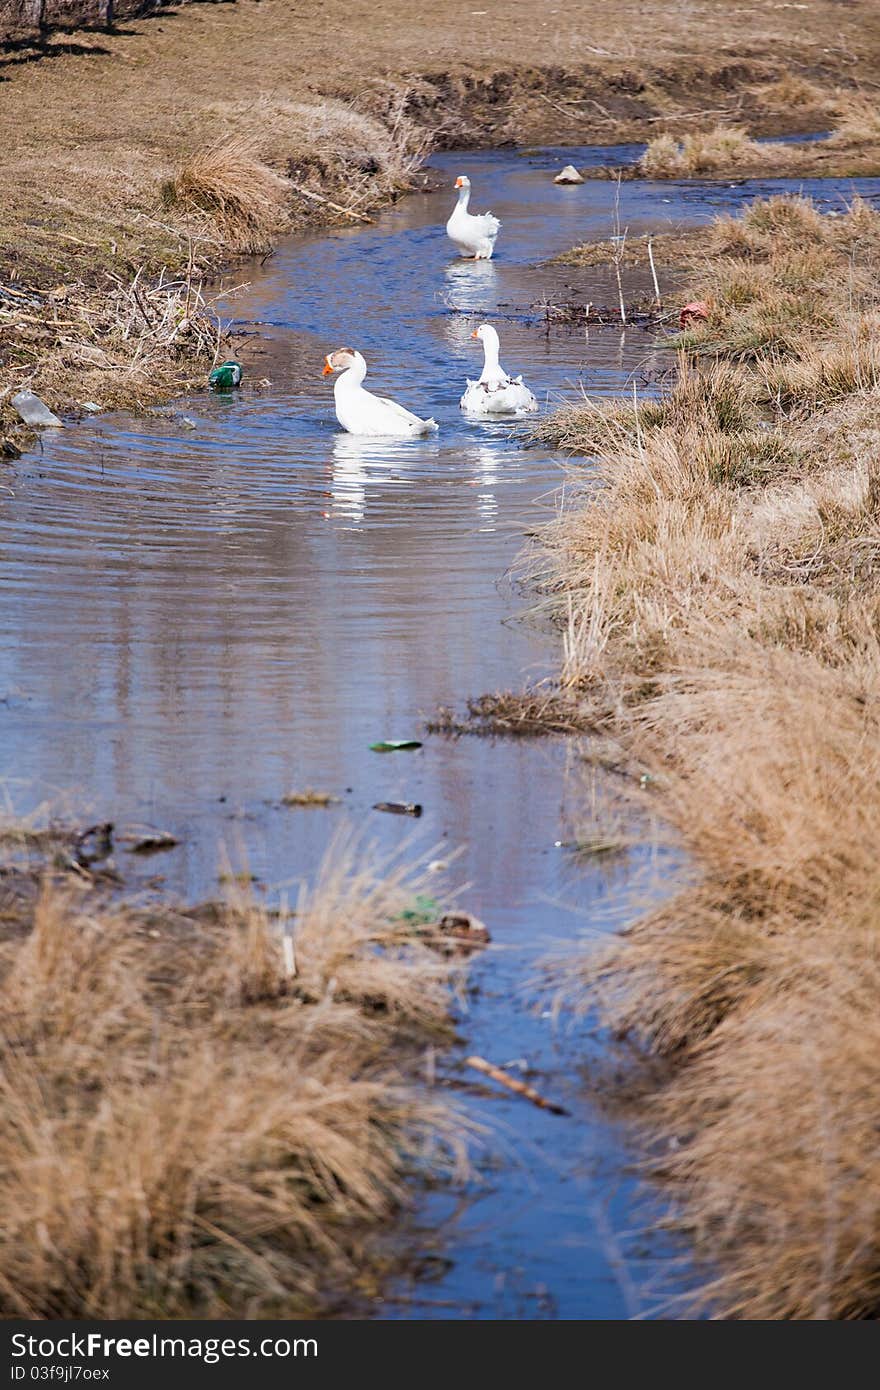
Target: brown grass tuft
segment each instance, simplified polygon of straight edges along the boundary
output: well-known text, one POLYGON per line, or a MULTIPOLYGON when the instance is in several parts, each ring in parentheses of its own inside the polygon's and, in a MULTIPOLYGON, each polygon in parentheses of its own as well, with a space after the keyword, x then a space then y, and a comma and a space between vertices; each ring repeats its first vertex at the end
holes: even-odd
POLYGON ((406 1081, 406 1060, 419 1036, 442 1036, 446 1028, 451 966, 402 915, 424 885, 404 868, 359 855, 351 837, 338 837, 313 889, 304 890, 295 915, 277 917, 243 897, 202 914, 112 905, 98 893, 46 876, 39 893, 21 896, 0 946, 0 1020, 4 1045, 0 1076, 0 1305, 7 1317, 293 1316, 317 1309, 336 1283, 348 1281, 362 1233, 403 1199, 402 1173, 409 1154, 440 1155, 453 1131, 449 1114, 406 1081))
POLYGON ((238 137, 196 152, 190 156, 163 190, 165 203, 187 214, 201 215, 208 222, 211 235, 227 250, 244 253, 260 253, 270 249, 275 236, 285 223, 290 190, 289 182, 259 160, 252 140, 238 137))
POLYGON ((668 134, 661 134, 650 141, 639 162, 641 175, 648 178, 690 177, 714 173, 754 163, 763 149, 740 127, 717 126, 707 131, 686 134, 680 140, 668 134))

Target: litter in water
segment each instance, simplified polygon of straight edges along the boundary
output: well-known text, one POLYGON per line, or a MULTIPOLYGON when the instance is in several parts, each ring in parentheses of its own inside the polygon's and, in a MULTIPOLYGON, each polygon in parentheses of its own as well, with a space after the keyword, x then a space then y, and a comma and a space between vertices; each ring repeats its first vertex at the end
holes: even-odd
POLYGON ((62 427, 62 422, 36 394, 29 390, 21 390, 11 397, 11 402, 24 422, 32 427, 62 427))

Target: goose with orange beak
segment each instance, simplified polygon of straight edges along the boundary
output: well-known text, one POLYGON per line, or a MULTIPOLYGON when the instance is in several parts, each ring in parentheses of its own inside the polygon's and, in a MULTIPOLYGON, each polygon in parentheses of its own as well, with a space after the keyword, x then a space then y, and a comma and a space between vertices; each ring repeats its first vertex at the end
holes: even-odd
POLYGON ((470 180, 465 176, 459 176, 454 185, 458 192, 458 199, 454 209, 446 224, 447 234, 457 248, 462 257, 476 259, 491 259, 501 222, 490 212, 474 215, 468 212, 468 206, 471 187, 470 180))
POLYGON ((513 378, 506 373, 499 362, 500 342, 498 333, 492 325, 484 322, 470 336, 482 342, 484 353, 484 366, 480 378, 475 381, 468 380, 466 390, 460 401, 460 408, 467 413, 476 416, 519 416, 538 410, 538 402, 531 390, 524 383, 521 376, 513 378))
POLYGON ((322 375, 338 374, 334 383, 334 392, 336 415, 342 429, 353 435, 369 436, 418 437, 434 433, 439 429, 433 418, 422 419, 390 399, 377 396, 363 388, 363 383, 367 370, 366 361, 360 352, 351 348, 342 348, 326 355, 322 375))

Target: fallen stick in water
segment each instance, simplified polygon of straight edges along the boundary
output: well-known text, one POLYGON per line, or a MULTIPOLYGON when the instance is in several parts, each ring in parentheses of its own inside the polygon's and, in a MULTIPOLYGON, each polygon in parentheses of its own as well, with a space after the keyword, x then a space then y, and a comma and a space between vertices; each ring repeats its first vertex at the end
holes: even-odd
POLYGON ((540 1108, 559 1115, 568 1115, 571 1113, 560 1105, 545 1098, 531 1086, 508 1075, 503 1069, 496 1066, 479 1056, 470 1056, 465 1060, 465 1065, 479 1071, 516 1094, 527 1099, 540 1108))
POLYGON ((324 196, 313 192, 296 184, 290 184, 294 191, 309 199, 325 204, 339 213, 362 221, 366 223, 372 223, 373 219, 366 215, 344 207, 324 196))

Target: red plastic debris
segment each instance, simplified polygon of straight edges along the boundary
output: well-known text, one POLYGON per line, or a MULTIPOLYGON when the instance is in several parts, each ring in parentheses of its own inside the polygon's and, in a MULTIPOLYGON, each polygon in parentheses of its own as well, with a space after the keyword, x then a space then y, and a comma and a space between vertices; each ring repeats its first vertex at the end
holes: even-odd
POLYGON ((684 330, 691 321, 706 321, 709 316, 709 305, 704 301, 692 301, 683 307, 680 312, 679 319, 680 328, 684 330))

